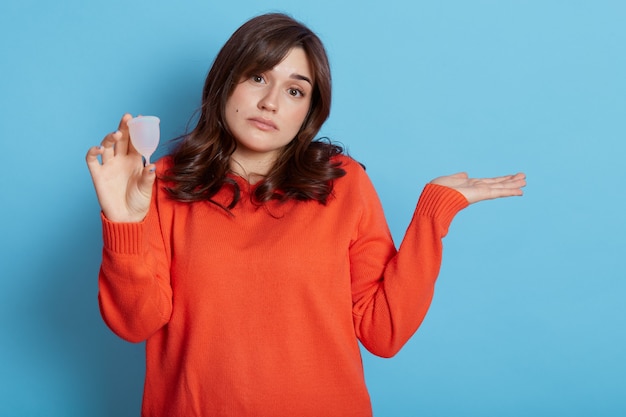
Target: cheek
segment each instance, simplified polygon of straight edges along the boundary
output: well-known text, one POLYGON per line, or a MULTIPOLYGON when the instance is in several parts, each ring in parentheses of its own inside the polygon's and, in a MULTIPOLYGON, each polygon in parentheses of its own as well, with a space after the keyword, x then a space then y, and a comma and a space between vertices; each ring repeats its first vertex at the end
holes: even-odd
POLYGON ((246 96, 245 91, 243 92, 244 86, 240 84, 235 87, 230 96, 227 100, 225 105, 226 111, 236 111, 237 109, 241 109, 242 104, 246 96))
POLYGON ((227 101, 225 106, 224 113, 224 118, 227 125, 231 125, 236 119, 241 109, 240 103, 234 93, 227 101))
POLYGON ((309 116, 310 110, 310 108, 308 107, 304 109, 299 116, 299 120, 301 120, 301 122, 299 126, 299 129, 303 127, 307 120, 307 116, 309 116))
POLYGON ((294 120, 298 120, 300 121, 300 125, 304 124, 305 121, 310 110, 310 100, 308 104, 299 107, 293 111, 292 116, 294 120))

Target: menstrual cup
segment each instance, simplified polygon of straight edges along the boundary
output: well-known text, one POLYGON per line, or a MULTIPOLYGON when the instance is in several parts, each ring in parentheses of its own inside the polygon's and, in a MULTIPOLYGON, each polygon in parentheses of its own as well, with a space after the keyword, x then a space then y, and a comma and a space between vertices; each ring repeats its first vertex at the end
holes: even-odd
POLYGON ((160 118, 153 116, 139 116, 128 121, 128 125, 130 134, 130 138, 133 145, 144 157, 146 165, 150 164, 149 158, 157 148, 160 137, 160 126, 159 128, 160 118))

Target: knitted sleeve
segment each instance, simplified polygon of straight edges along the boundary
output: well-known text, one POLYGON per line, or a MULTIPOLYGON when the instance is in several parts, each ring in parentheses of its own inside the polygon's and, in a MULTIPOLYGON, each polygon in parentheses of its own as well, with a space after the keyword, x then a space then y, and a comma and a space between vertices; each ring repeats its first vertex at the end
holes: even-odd
POLYGON ((439 272, 442 256, 442 241, 454 216, 469 204, 462 194, 450 188, 431 184, 426 185, 420 197, 413 217, 398 251, 392 242, 380 202, 369 180, 363 173, 360 185, 363 207, 356 238, 350 248, 350 255, 353 301, 353 319, 358 338, 369 351, 378 356, 389 357, 394 356, 415 332, 424 318, 432 300, 436 278, 439 272))
POLYGON ((102 262, 99 274, 99 287, 98 300, 103 319, 113 332, 127 341, 138 342, 145 340, 169 321, 172 309, 172 292, 169 275, 169 248, 161 231, 156 193, 158 188, 156 183, 148 216, 141 223, 112 223, 102 214, 103 238, 103 247, 102 262))

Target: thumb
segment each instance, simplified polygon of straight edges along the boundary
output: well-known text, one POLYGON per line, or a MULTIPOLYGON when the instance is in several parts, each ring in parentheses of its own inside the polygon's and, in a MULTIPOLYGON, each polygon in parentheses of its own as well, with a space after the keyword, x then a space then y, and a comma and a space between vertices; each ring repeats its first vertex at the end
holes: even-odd
POLYGON ((149 164, 143 168, 142 174, 140 179, 138 183, 138 186, 141 192, 146 195, 150 195, 152 191, 152 188, 156 178, 156 164, 149 164))
POLYGON ((467 172, 460 172, 450 175, 450 177, 457 178, 467 179, 468 177, 468 176, 467 172))

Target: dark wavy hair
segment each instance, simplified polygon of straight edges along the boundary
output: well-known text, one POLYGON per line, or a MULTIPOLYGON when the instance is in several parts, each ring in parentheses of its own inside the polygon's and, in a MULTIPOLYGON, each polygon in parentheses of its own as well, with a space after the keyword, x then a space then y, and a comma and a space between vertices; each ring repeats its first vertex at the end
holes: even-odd
POLYGON ((238 146, 225 121, 225 105, 236 86, 242 79, 271 69, 283 60, 293 47, 301 47, 305 51, 314 75, 314 82, 309 111, 299 131, 292 141, 283 148, 269 172, 253 191, 253 199, 261 203, 271 200, 315 200, 325 205, 333 190, 333 181, 346 174, 335 157, 343 152, 343 148, 326 140, 313 140, 329 115, 331 103, 331 74, 326 52, 318 36, 301 23, 284 14, 274 13, 255 17, 236 30, 217 55, 205 81, 199 118, 196 127, 185 136, 171 154, 173 165, 163 178, 172 184, 166 188, 171 198, 179 201, 190 202, 207 200, 228 210, 234 207, 240 199, 240 190, 236 181, 227 175, 230 171, 230 157, 238 146), (232 190, 232 201, 225 207, 211 198, 225 186, 232 190))

